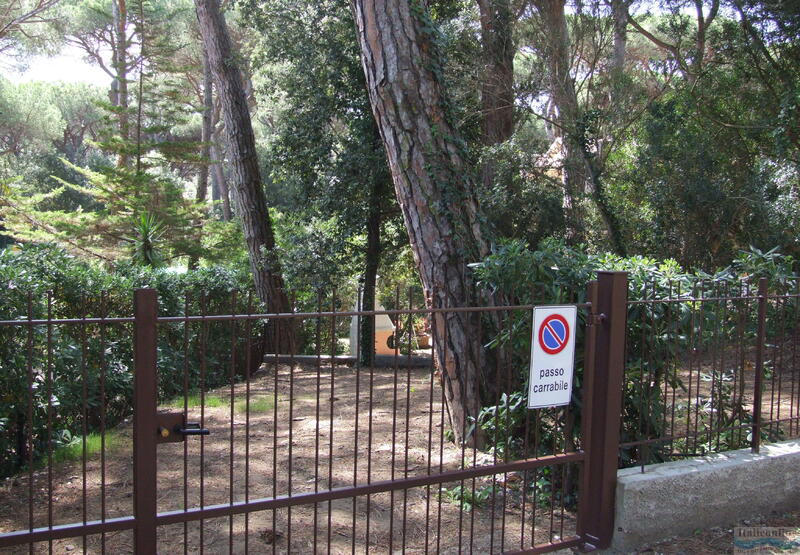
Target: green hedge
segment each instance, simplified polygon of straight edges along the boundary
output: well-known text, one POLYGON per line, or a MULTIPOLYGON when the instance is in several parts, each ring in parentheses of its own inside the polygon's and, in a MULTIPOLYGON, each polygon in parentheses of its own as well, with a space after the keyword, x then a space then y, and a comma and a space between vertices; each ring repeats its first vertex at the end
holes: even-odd
MULTIPOLYGON (((729 311, 719 310, 719 304, 691 302, 688 297, 736 296, 742 293, 756 294, 757 278, 768 277, 771 292, 797 292, 796 261, 773 250, 765 253, 754 248, 740 253, 731 265, 712 274, 685 271, 673 260, 660 261, 638 256, 624 258, 609 254, 590 254, 555 240, 545 240, 536 251, 517 241, 503 243, 473 269, 479 285, 501 295, 514 304, 548 304, 584 302, 587 286, 600 270, 629 272, 629 300, 678 298, 687 300, 670 303, 639 304, 629 306, 622 442, 663 435, 665 403, 660 393, 667 379, 671 388, 686 388, 669 371, 690 348, 709 348, 714 340, 730 345, 741 335, 750 340, 755 339, 757 302, 749 301, 729 301, 729 311), (744 321, 733 321, 734 316, 744 321)), ((489 345, 510 349, 517 380, 516 390, 502 396, 499 404, 488 402, 477 419, 491 445, 503 455, 507 449, 518 455, 524 442, 524 431, 531 319, 529 313, 519 313, 489 345), (518 424, 510 435, 496 428, 506 420, 518 424)), ((547 410, 541 420, 543 436, 537 443, 545 451, 555 444, 563 445, 565 427, 571 427, 569 441, 579 443, 583 344, 583 321, 579 326, 573 406, 574 424, 567 424, 565 410, 547 410)), ((768 338, 797 326, 797 299, 768 305, 768 338)), ((749 423, 750 415, 740 407, 732 406, 731 391, 720 389, 714 424, 731 426, 749 423)), ((668 456, 658 445, 644 454, 633 448, 621 451, 622 464, 632 464, 643 458, 658 460, 668 456)), ((718 446, 702 446, 708 450, 734 448, 740 446, 729 437, 718 446)))
MULTIPOLYGON (((30 456, 35 463, 47 454, 48 445, 54 448, 76 441, 85 427, 89 432, 99 429, 104 406, 106 427, 114 426, 132 413, 132 324, 86 325, 61 325, 5 326, 0 329, 0 476, 10 475, 27 465, 30 456), (33 404, 29 404, 28 381, 33 376, 33 404), (101 373, 105 373, 105 404, 101 396, 101 373), (33 437, 33 453, 27 452, 28 433, 33 437), (34 414, 31 430, 26 424, 29 409, 34 414), (87 411, 82 410, 84 395, 87 400, 87 411), (48 417, 52 425, 48 432, 48 417)), ((211 267, 179 274, 165 269, 154 270, 123 264, 110 271, 82 262, 52 245, 26 245, 0 250, 0 320, 41 319, 49 315, 55 319, 73 318, 132 317, 134 288, 154 287, 159 293, 159 314, 171 315, 242 312, 248 310, 248 297, 232 293, 252 290, 247 271, 221 267, 211 267)), ((229 382, 234 342, 237 354, 235 374, 244 374, 248 343, 245 324, 211 323, 189 325, 185 331, 182 324, 164 325, 158 339, 159 393, 163 401, 183 393, 185 369, 191 390, 201 386, 200 368, 205 366, 204 387, 211 388, 229 382), (199 345, 206 344, 204 360, 199 345)), ((259 323, 248 329, 254 346, 262 329, 259 323)), ((254 300, 252 310, 260 309, 254 300)))

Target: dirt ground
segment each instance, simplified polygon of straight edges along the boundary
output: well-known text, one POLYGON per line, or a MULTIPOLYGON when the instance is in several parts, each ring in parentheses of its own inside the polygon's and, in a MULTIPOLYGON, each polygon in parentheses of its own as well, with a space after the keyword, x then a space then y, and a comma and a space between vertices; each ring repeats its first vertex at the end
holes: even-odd
MULTIPOLYGON (((720 391, 726 392, 725 417, 731 417, 734 401, 741 404, 748 414, 752 414, 755 395, 755 349, 747 349, 744 353, 734 347, 696 355, 695 357, 686 356, 668 369, 668 378, 660 387, 660 395, 666 402, 663 420, 665 435, 689 439, 677 443, 674 449, 679 452, 696 453, 726 448, 726 442, 734 442, 743 446, 748 444, 749 424, 741 425, 737 431, 727 432, 729 438, 719 438, 719 427, 731 425, 720 419, 720 391), (673 388, 669 380, 676 380, 673 388)), ((762 385, 762 433, 772 441, 792 438, 800 435, 800 364, 797 360, 797 349, 791 344, 772 346, 765 350, 765 375, 762 385)))
MULTIPOLYGON (((665 554, 707 555, 716 554, 733 553, 733 526, 742 526, 753 527, 757 526, 794 528, 794 532, 787 534, 787 540, 800 540, 800 511, 789 513, 775 514, 741 521, 724 528, 714 528, 696 531, 693 535, 673 538, 639 550, 636 555, 665 554)), ((775 550, 774 553, 797 553, 798 551, 775 550)))
MULTIPOLYGON (((206 392, 206 410, 191 406, 188 420, 202 421, 211 435, 158 446, 159 512, 208 505, 316 491, 365 483, 443 471, 493 463, 493 457, 445 440, 442 423, 446 421, 439 387, 432 387, 430 369, 358 369, 336 366, 332 376, 330 367, 299 366, 292 372, 282 364, 276 373, 273 367, 264 368, 250 383, 251 411, 247 412, 245 383, 206 392)), ((516 474, 487 476, 463 482, 432 486, 321 503, 250 514, 158 528, 159 553, 201 552, 212 553, 290 553, 329 552, 485 553, 519 549, 530 544, 554 541, 574 534, 574 516, 557 501, 548 505, 548 496, 529 487, 547 476, 541 471, 524 476, 516 474), (532 519, 532 494, 538 494, 539 504, 532 519)), ((85 481, 81 461, 60 463, 52 469, 52 523, 82 522, 85 502, 87 521, 100 518, 103 478, 98 454, 87 459, 85 481)), ((129 424, 115 431, 123 440, 105 455, 105 517, 132 515, 132 459, 129 424)), ((0 532, 28 529, 28 478, 26 474, 6 480, 0 487, 0 532)), ((106 552, 133 553, 132 534, 128 531, 91 537, 53 541, 54 553, 85 552, 106 552)), ((45 468, 34 473, 34 527, 48 524, 48 473, 45 468)), ((34 552, 48 552, 47 543, 35 545, 34 552)), ((28 553, 27 546, 0 552, 28 553)), ((546 472, 562 472, 560 467, 546 472)))
MULTIPOLYGON (((204 411, 193 398, 188 420, 202 420, 210 436, 189 438, 185 444, 161 444, 158 459, 159 512, 238 501, 317 491, 358 484, 450 470, 493 463, 493 456, 458 447, 443 437, 446 420, 439 387, 433 386, 429 369, 375 369, 321 366, 298 365, 292 373, 285 364, 276 369, 267 366, 249 383, 250 412, 246 407, 246 383, 207 391, 204 411)), ((543 472, 523 476, 516 474, 489 476, 457 483, 386 493, 256 513, 159 528, 159 553, 292 553, 329 552, 486 553, 518 549, 531 545, 574 535, 575 517, 557 502, 547 507, 547 496, 539 493, 540 503, 532 519, 531 484, 547 478, 543 472), (460 485, 466 502, 458 503, 460 485)), ((83 521, 99 519, 104 488, 106 518, 132 515, 132 459, 130 423, 113 431, 120 441, 106 453, 104 481, 99 454, 87 458, 85 482, 81 460, 56 464, 52 470, 52 521, 54 525, 83 521)), ((28 474, 0 481, 0 532, 28 529, 28 474)), ((732 553, 732 528, 699 531, 694 535, 662 542, 638 553, 732 553)), ((133 553, 133 535, 128 531, 93 537, 54 540, 52 553, 99 552, 133 553)), ((34 527, 48 524, 48 470, 34 471, 34 527)), ((795 411, 800 404, 800 383, 796 372, 780 375, 774 383, 795 411)), ((743 525, 800 526, 800 512, 789 515, 774 515, 743 525)), ((710 394, 710 381, 700 381, 700 396, 710 394)), ((28 553, 28 546, 0 551, 1 553, 28 553)), ((34 545, 34 553, 48 553, 47 543, 34 545)), ((180 411, 180 402, 163 410, 180 411)), ((773 392, 770 378, 764 395, 773 392)))

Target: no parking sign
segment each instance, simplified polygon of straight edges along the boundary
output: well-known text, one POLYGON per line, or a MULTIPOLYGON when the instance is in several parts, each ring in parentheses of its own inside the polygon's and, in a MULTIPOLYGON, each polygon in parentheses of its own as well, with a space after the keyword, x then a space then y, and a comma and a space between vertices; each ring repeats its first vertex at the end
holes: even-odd
POLYGON ((533 330, 529 384, 528 409, 568 405, 570 401, 574 368, 575 330, 577 307, 573 305, 549 306, 535 307, 533 315, 533 330))

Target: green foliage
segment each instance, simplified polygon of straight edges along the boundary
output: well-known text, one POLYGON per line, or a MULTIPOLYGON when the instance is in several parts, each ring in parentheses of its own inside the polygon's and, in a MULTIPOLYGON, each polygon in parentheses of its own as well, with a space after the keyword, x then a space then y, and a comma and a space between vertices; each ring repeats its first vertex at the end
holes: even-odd
POLYGON ((246 399, 240 399, 236 401, 234 405, 236 412, 241 414, 245 414, 249 411, 250 414, 261 413, 268 413, 273 411, 275 403, 274 396, 264 395, 252 396, 248 403, 246 399))
POLYGON ((134 224, 136 234, 133 240, 133 249, 132 262, 154 268, 160 267, 164 264, 163 259, 158 249, 158 244, 161 240, 163 236, 163 227, 159 221, 151 214, 141 214, 134 224))
MULTIPOLYGON (((0 326, 0 437, 0 475, 7 475, 27 464, 29 456, 36 461, 48 448, 47 418, 49 413, 54 424, 51 447, 70 444, 86 425, 90 432, 98 429, 104 413, 107 430, 131 414, 133 398, 131 330, 129 324, 89 325, 19 326, 0 326), (33 452, 28 453, 26 424, 30 391, 34 417, 32 430, 33 452)), ((155 269, 131 264, 118 266, 113 273, 83 262, 51 245, 30 245, 0 250, 0 282, 5 285, 0 297, 0 320, 55 318, 131 317, 134 288, 153 287, 159 292, 159 313, 170 315, 243 312, 260 308, 245 295, 234 296, 235 290, 252 290, 248 272, 215 266, 181 274, 163 268, 155 269)), ((261 324, 239 324, 235 330, 231 323, 192 325, 173 324, 161 326, 158 354, 160 399, 167 400, 182 394, 185 378, 190 389, 218 387, 246 374, 248 331, 254 339, 262 332, 261 324), (237 352, 234 365, 232 350, 237 352)))
POLYGON ((489 187, 479 187, 479 199, 486 217, 496 236, 506 239, 518 239, 535 245, 543 239, 563 234, 565 226, 562 204, 563 196, 560 183, 543 173, 537 166, 541 151, 545 149, 540 130, 522 129, 513 138, 501 144, 483 148, 481 164, 491 164, 494 169, 494 177, 489 187))
MULTIPOLYGON (((796 287, 796 262, 793 257, 782 255, 775 249, 765 252, 754 248, 739 252, 733 264, 710 275, 702 272, 686 273, 674 260, 660 261, 638 256, 626 258, 608 254, 590 255, 556 241, 546 240, 534 252, 518 241, 504 243, 474 269, 478 284, 520 303, 553 304, 564 302, 583 302, 588 284, 599 270, 627 271, 629 283, 629 301, 672 299, 669 303, 629 303, 627 322, 627 355, 624 388, 621 439, 622 443, 652 437, 661 437, 669 421, 662 392, 666 383, 669 388, 687 391, 679 373, 686 361, 687 353, 701 353, 719 342, 734 342, 744 337, 753 340, 756 332, 755 303, 746 304, 740 300, 731 301, 730 309, 721 310, 718 303, 702 303, 691 299, 754 292, 753 280, 758 277, 769 277, 774 292, 796 287)), ((489 446, 504 455, 521 456, 520 448, 525 443, 524 424, 531 331, 529 313, 515 314, 503 333, 492 339, 488 346, 510 349, 514 371, 522 385, 521 390, 503 396, 500 403, 484 406, 477 423, 485 434, 489 446)), ((743 408, 741 391, 735 395, 721 373, 714 380, 713 407, 711 397, 700 399, 698 425, 716 429, 747 424, 751 419, 743 408)), ((576 349, 576 369, 572 411, 576 418, 575 426, 568 430, 565 412, 558 409, 541 411, 540 446, 563 445, 570 433, 574 442, 578 442, 580 429, 583 335, 578 334, 576 349)), ((782 334, 796 324, 796 307, 793 303, 777 304, 769 303, 767 323, 769 336, 782 334)), ((622 449, 622 459, 627 465, 642 457, 664 458, 670 453, 664 445, 645 450, 622 449)), ((714 450, 740 445, 732 437, 712 440, 714 450)))
POLYGON ((470 512, 474 509, 484 506, 494 493, 495 489, 493 486, 480 486, 475 488, 465 485, 459 485, 448 489, 444 489, 441 496, 448 502, 458 505, 466 512, 470 512))
MULTIPOLYGON (((57 446, 52 453, 53 464, 67 462, 82 461, 85 451, 87 459, 99 455, 102 448, 107 453, 117 450, 130 443, 123 438, 120 433, 114 430, 107 431, 104 436, 96 432, 90 433, 86 436, 72 434, 64 429, 57 440, 57 446)), ((45 466, 49 459, 44 455, 39 462, 39 466, 45 466)))
MULTIPOLYGON (((625 179, 631 182, 631 188, 626 194, 641 198, 641 206, 625 206, 631 243, 639 250, 663 257, 672 257, 687 265, 699 266, 708 270, 727 264, 738 250, 750 244, 761 246, 785 244, 782 231, 792 215, 781 213, 780 201, 782 194, 775 166, 759 162, 751 143, 760 139, 756 136, 742 138, 741 133, 711 127, 693 116, 696 109, 693 99, 685 94, 674 94, 652 103, 642 121, 640 147, 625 179), (646 226, 643 219, 653 223, 646 226)), ((624 206, 625 200, 617 196, 617 203, 624 206)))
POLYGON ((480 429, 485 433, 488 443, 498 458, 512 458, 521 454, 525 420, 527 412, 527 397, 521 392, 514 392, 510 394, 502 393, 499 404, 482 408, 477 419, 477 423, 480 429))

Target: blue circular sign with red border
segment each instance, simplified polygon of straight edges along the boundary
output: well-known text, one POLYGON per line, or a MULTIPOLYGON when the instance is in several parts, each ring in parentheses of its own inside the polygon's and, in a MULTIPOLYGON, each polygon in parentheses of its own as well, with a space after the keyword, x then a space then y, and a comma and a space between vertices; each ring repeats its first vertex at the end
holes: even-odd
POLYGON ((559 314, 552 314, 545 319, 540 326, 538 333, 538 341, 540 346, 545 353, 552 355, 558 354, 565 348, 569 341, 570 332, 569 325, 566 319, 559 314))

